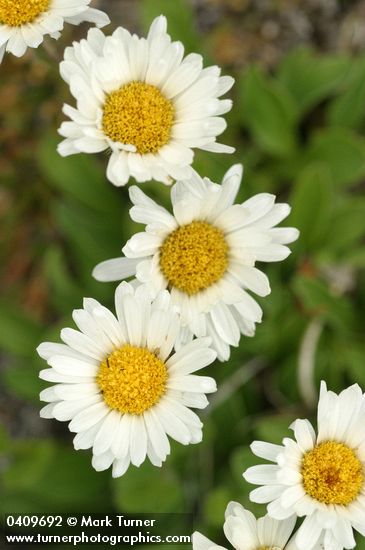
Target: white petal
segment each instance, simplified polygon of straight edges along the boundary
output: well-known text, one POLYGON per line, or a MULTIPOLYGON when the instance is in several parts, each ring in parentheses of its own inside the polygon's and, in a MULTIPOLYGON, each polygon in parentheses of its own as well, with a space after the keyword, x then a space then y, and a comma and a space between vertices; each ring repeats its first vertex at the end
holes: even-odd
POLYGON ((106 355, 111 350, 104 349, 100 346, 99 342, 95 342, 89 338, 85 335, 73 329, 66 328, 61 330, 61 338, 67 345, 85 355, 89 355, 93 358, 99 361, 103 361, 106 355))
POLYGON ((107 177, 114 185, 119 186, 124 186, 128 182, 130 175, 127 156, 125 152, 121 151, 113 152, 109 160, 107 171, 107 177))
POLYGON ((109 468, 113 462, 114 458, 113 454, 109 451, 105 453, 97 456, 93 455, 92 461, 92 465, 96 471, 103 471, 109 468))
POLYGON ((104 453, 110 449, 118 428, 119 424, 120 417, 120 413, 112 409, 107 416, 103 419, 102 424, 97 433, 94 440, 93 448, 93 452, 96 456, 104 453))
POLYGON ((217 333, 224 341, 230 345, 237 346, 240 338, 240 332, 236 322, 229 308, 226 304, 222 303, 218 303, 211 309, 210 313, 211 319, 215 327, 217 333))
POLYGON ((254 466, 249 468, 244 472, 243 476, 248 482, 259 485, 277 485, 277 475, 279 471, 279 467, 275 465, 260 465, 258 466, 254 466))
POLYGON ((98 370, 97 366, 89 363, 68 357, 56 356, 52 356, 48 361, 49 365, 53 367, 55 371, 61 374, 73 376, 84 377, 92 377, 96 375, 98 370))
POLYGON ((165 432, 153 408, 144 412, 144 417, 148 438, 157 456, 161 458, 161 460, 165 460, 166 456, 170 453, 170 444, 165 432))
POLYGON ((69 425, 70 431, 77 432, 86 430, 94 425, 107 415, 110 410, 105 404, 104 402, 100 402, 82 411, 73 418, 69 425))
POLYGON ((299 529, 297 533, 295 541, 299 549, 303 549, 310 550, 315 546, 319 538, 322 531, 322 527, 317 521, 316 515, 311 515, 313 516, 306 517, 303 523, 299 529))
POLYGON ((293 427, 296 439, 300 448, 304 452, 311 450, 314 447, 316 439, 316 435, 314 430, 312 426, 308 420, 299 419, 294 422, 293 427))
POLYGON ((280 548, 284 548, 292 533, 296 522, 296 516, 294 515, 283 521, 274 520, 267 515, 266 516, 258 519, 257 524, 257 529, 260 546, 272 548, 276 547, 280 548))
POLYGON ((135 298, 129 295, 126 295, 123 300, 124 312, 126 326, 128 338, 128 340, 132 345, 137 346, 141 346, 142 336, 142 329, 143 331, 142 320, 143 318, 141 308, 135 298))
POLYGON ((6 51, 11 53, 17 57, 23 56, 27 48, 27 45, 22 35, 21 30, 17 28, 17 30, 10 36, 6 46, 6 51))
POLYGON ((38 26, 30 24, 26 24, 21 26, 21 30, 23 38, 26 43, 28 47, 36 48, 42 43, 43 39, 43 32, 40 32, 38 26))
POLYGON ((233 516, 228 516, 224 524, 224 532, 227 538, 231 543, 234 548, 244 548, 248 550, 256 550, 260 544, 257 535, 257 523, 252 513, 249 512, 243 509, 243 513, 239 517, 233 516))
POLYGON ((217 388, 215 380, 209 377, 190 375, 185 376, 175 376, 170 378, 167 382, 167 387, 174 390, 191 392, 192 393, 196 392, 199 393, 210 393, 215 392, 217 388))
POLYGON ((283 452, 284 448, 282 446, 264 442, 262 441, 254 441, 250 447, 253 453, 257 456, 266 460, 275 462, 277 457, 280 452, 283 452))
POLYGON ((84 431, 82 431, 76 434, 73 440, 75 450, 84 450, 88 449, 92 447, 94 442, 94 439, 101 425, 102 420, 94 425, 90 428, 84 431))
POLYGON ((138 416, 134 415, 131 420, 130 443, 130 458, 132 464, 138 467, 143 463, 146 457, 147 451, 147 433, 144 421, 143 416, 138 416))
POLYGON ((283 492, 283 485, 270 485, 268 486, 263 486, 256 489, 250 492, 250 500, 256 503, 265 504, 277 499, 283 492))
POLYGON ((70 420, 76 416, 79 412, 84 410, 92 406, 101 402, 101 399, 99 395, 91 395, 93 396, 83 397, 81 399, 69 401, 62 401, 56 404, 53 410, 53 414, 56 419, 60 421, 66 421, 70 420))
POLYGON ((282 521, 280 520, 285 520, 289 518, 293 515, 293 509, 288 508, 284 508, 281 504, 281 499, 277 499, 269 503, 267 508, 269 516, 273 518, 282 521))
POLYGON ((93 270, 92 275, 96 280, 104 282, 119 281, 129 277, 135 275, 137 265, 139 260, 127 258, 115 258, 99 263, 93 270))
POLYGON ((129 467, 130 463, 130 456, 123 457, 125 458, 115 460, 113 464, 112 476, 115 478, 123 476, 129 467))

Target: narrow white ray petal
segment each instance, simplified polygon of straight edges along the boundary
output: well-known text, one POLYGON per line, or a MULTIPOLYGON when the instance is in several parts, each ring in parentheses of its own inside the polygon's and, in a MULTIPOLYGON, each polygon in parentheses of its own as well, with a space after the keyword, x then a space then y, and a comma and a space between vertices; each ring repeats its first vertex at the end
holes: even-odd
POLYGON ((112 464, 114 459, 114 457, 110 450, 108 451, 103 454, 99 455, 93 455, 92 461, 92 465, 97 472, 103 471, 108 469, 112 464))
POLYGON ((121 418, 113 441, 111 447, 111 449, 115 456, 119 459, 125 458, 126 456, 130 457, 129 448, 130 450, 130 442, 131 420, 131 415, 124 414, 121 418))
POLYGON ((110 260, 104 261, 98 264, 93 270, 92 275, 96 280, 104 282, 115 281, 119 281, 129 277, 135 275, 137 265, 139 260, 138 259, 122 258, 115 258, 110 260))
POLYGON ((269 485, 267 486, 263 486, 256 489, 250 492, 250 501, 261 504, 265 504, 277 499, 283 492, 283 485, 269 485))
POLYGON ((111 410, 108 415, 104 418, 102 423, 95 437, 93 445, 93 454, 98 455, 102 454, 111 449, 112 443, 115 437, 117 430, 119 426, 119 421, 121 414, 117 411, 111 410))
POLYGON ((211 393, 216 392, 217 388, 215 380, 209 377, 203 376, 189 375, 181 376, 176 375, 168 379, 166 386, 170 389, 190 392, 193 393, 195 392, 200 393, 211 393))
POLYGON ((267 516, 258 519, 257 524, 257 530, 260 546, 272 548, 284 548, 292 533, 296 522, 296 516, 294 515, 284 521, 278 521, 267 516))
POLYGON ((305 518, 297 533, 295 541, 299 549, 303 549, 309 550, 313 548, 316 544, 321 534, 322 530, 322 526, 318 522, 315 514, 305 518))
POLYGON ((91 377, 96 375, 98 370, 97 366, 80 360, 68 357, 58 356, 53 356, 48 360, 48 364, 58 373, 70 376, 85 377, 91 377))
POLYGON ((128 339, 129 343, 135 346, 140 346, 142 338, 142 319, 143 319, 141 307, 136 299, 130 295, 125 295, 123 299, 124 318, 126 325, 128 339))
POLYGON ((59 384, 53 387, 55 393, 59 399, 66 400, 73 400, 81 397, 94 395, 100 393, 100 389, 98 385, 94 383, 76 384, 59 384))
POLYGON ((102 420, 89 428, 76 434, 73 440, 73 443, 75 450, 84 450, 88 449, 92 447, 94 442, 94 439, 103 421, 102 420))
POLYGON ((58 402, 55 406, 53 410, 53 415, 57 420, 62 421, 68 421, 75 417, 79 412, 87 409, 92 406, 101 402, 101 398, 99 394, 95 395, 83 397, 77 400, 68 401, 64 401, 58 402))
POLYGON ((259 542, 257 534, 257 523, 255 517, 249 512, 243 509, 243 513, 238 517, 234 516, 228 516, 224 524, 224 533, 234 548, 244 548, 248 550, 256 550, 259 546, 259 542))
POLYGON ((99 402, 87 408, 76 415, 70 423, 69 426, 70 431, 75 432, 83 431, 89 428, 97 423, 101 420, 107 415, 110 410, 105 404, 104 402, 99 402))
POLYGON ((146 457, 147 451, 147 433, 145 424, 143 416, 134 415, 131 420, 130 443, 130 458, 132 464, 138 467, 143 463, 146 457))
POLYGON ((88 355, 97 360, 102 361, 107 353, 109 353, 110 349, 105 349, 99 342, 95 342, 91 339, 85 335, 73 329, 68 328, 64 328, 61 332, 61 338, 68 346, 85 355, 88 355))
POLYGON ((120 459, 116 459, 113 464, 112 474, 113 478, 117 478, 123 476, 128 469, 130 464, 130 458, 131 457, 127 456, 125 457, 120 459))
POLYGON ((144 417, 147 433, 148 438, 156 454, 161 460, 165 460, 167 455, 170 454, 170 444, 167 436, 158 418, 158 416, 152 408, 144 412, 144 417))
POLYGON ((293 510, 289 508, 284 508, 281 503, 281 499, 279 498, 268 504, 267 509, 269 516, 275 519, 280 521, 285 520, 289 518, 293 515, 293 510))
POLYGON ((178 376, 190 374, 199 370, 209 365, 216 359, 217 353, 213 350, 209 348, 202 348, 183 353, 184 347, 178 352, 181 360, 176 360, 176 354, 169 359, 169 377, 174 375, 178 376))
POLYGON ((253 453, 257 456, 264 459, 275 462, 279 453, 283 452, 284 448, 280 445, 277 445, 260 441, 254 441, 250 447, 253 453))
POLYGON ((248 482, 259 485, 277 485, 277 475, 280 470, 278 466, 274 465, 259 465, 248 468, 244 473, 243 476, 248 482))

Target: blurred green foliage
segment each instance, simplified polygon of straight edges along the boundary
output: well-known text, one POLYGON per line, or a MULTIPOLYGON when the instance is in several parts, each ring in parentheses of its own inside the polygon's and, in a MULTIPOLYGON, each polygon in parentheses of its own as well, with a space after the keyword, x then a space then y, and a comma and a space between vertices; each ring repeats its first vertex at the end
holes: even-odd
MULTIPOLYGON (((297 226, 302 233, 289 259, 279 265, 261 266, 271 279, 272 295, 260 301, 265 315, 254 339, 243 338, 228 363, 211 366, 210 372, 226 390, 225 400, 212 396, 212 407, 204 413, 205 437, 202 444, 185 448, 174 444, 172 454, 162 471, 145 464, 138 470, 131 468, 123 478, 113 481, 109 472, 93 472, 90 453, 72 450, 72 436, 56 422, 40 421, 49 432, 39 437, 23 436, 13 421, 0 430, 0 512, 155 511, 195 511, 196 528, 223 544, 222 527, 225 507, 231 498, 263 515, 264 507, 249 503, 250 486, 242 479, 243 469, 256 462, 247 445, 255 438, 279 443, 288 433, 288 425, 297 417, 314 418, 315 412, 298 381, 299 354, 308 328, 318 321, 322 329, 315 355, 314 384, 325 378, 331 388, 338 391, 356 381, 365 388, 364 308, 365 304, 365 194, 365 56, 320 55, 309 49, 297 49, 285 57, 272 75, 254 65, 235 75, 234 104, 223 141, 237 147, 233 156, 196 153, 195 169, 217 182, 233 162, 245 163, 244 183, 238 196, 241 201, 258 192, 270 192, 293 205, 292 214, 285 224, 297 226), (232 384, 241 371, 243 384, 232 384)), ((0 300, 0 344, 4 352, 1 380, 7 397, 17 407, 39 408, 38 393, 43 386, 37 377, 43 364, 34 351, 41 340, 57 340, 60 328, 71 324, 71 310, 79 307, 83 296, 94 296, 111 307, 114 285, 95 283, 90 273, 97 262, 119 255, 123 244, 139 227, 128 218, 129 203, 127 189, 114 189, 105 179, 106 158, 92 156, 58 157, 55 127, 34 145, 34 186, 27 191, 34 194, 20 213, 36 207, 35 243, 31 253, 46 287, 46 304, 40 315, 24 310, 15 290, 0 300)), ((146 28, 154 16, 166 12, 172 37, 182 40, 190 51, 209 52, 208 40, 199 34, 187 2, 141 1, 141 16, 146 28)), ((162 184, 146 184, 143 189, 168 206, 168 190, 162 184)), ((5 230, 9 232, 14 224, 15 213, 7 215, 5 230)), ((55 74, 54 90, 60 85, 55 74)), ((18 185, 10 179, 5 185, 18 185)), ((357 546, 365 548, 364 539, 357 546)))

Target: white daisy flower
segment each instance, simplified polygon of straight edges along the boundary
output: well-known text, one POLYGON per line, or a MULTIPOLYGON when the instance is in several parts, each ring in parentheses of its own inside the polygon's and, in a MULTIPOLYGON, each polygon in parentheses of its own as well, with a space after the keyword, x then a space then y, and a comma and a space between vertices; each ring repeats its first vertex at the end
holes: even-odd
POLYGON ((114 185, 121 186, 126 184, 132 175, 139 183, 153 179, 169 184, 175 179, 189 177, 194 154, 192 148, 200 148, 208 151, 232 153, 233 148, 216 143, 216 137, 226 129, 226 121, 220 117, 231 109, 232 101, 218 99, 232 87, 234 80, 228 76, 221 77, 219 68, 215 66, 203 68, 203 56, 194 53, 184 57, 184 46, 179 42, 172 42, 167 32, 166 17, 160 16, 153 21, 146 39, 131 35, 125 28, 118 28, 111 36, 105 37, 102 32, 91 30, 86 39, 66 49, 65 58, 61 65, 61 75, 68 84, 77 104, 77 109, 65 104, 64 113, 72 120, 62 124, 59 133, 66 138, 59 146, 59 153, 64 156, 82 152, 95 153, 110 149, 111 153, 107 170, 107 177, 114 185))
POLYGON ((182 343, 194 337, 209 335, 221 361, 228 360, 231 345, 237 347, 241 334, 253 336, 256 323, 261 321, 262 311, 260 307, 247 291, 251 291, 261 296, 265 296, 270 293, 269 282, 265 274, 254 267, 257 261, 271 262, 284 260, 291 253, 286 245, 298 238, 298 231, 293 228, 278 228, 274 227, 289 215, 290 207, 286 204, 275 204, 275 196, 263 193, 255 196, 241 204, 233 205, 242 178, 242 165, 235 165, 226 174, 220 186, 205 178, 201 179, 195 172, 190 180, 182 181, 174 185, 171 191, 173 215, 149 198, 137 186, 130 187, 130 198, 134 205, 130 212, 132 219, 138 222, 147 224, 145 232, 135 234, 123 248, 124 257, 103 262, 94 269, 93 274, 96 279, 102 281, 119 280, 134 274, 140 282, 147 283, 153 294, 166 287, 171 293, 171 301, 180 313, 183 327, 180 336, 182 343))
POLYGON ((43 41, 45 35, 49 35, 53 38, 58 39, 65 22, 75 25, 85 21, 94 23, 100 28, 110 23, 109 17, 101 11, 89 7, 90 0, 0 0, 0 63, 6 50, 19 58, 23 56, 27 48, 37 48, 43 41))
POLYGON ((40 373, 41 379, 57 383, 41 392, 40 399, 49 403, 40 411, 43 418, 54 418, 60 421, 70 421, 69 430, 76 433, 74 444, 75 450, 92 448, 93 455, 92 464, 97 471, 105 470, 112 465, 114 478, 123 475, 130 465, 140 466, 147 457, 156 466, 161 466, 170 452, 168 436, 185 445, 200 442, 202 438, 202 422, 190 408, 205 408, 209 402, 204 394, 217 391, 213 378, 192 374, 214 361, 216 354, 209 346, 210 338, 197 339, 175 353, 174 345, 179 326, 178 316, 171 308, 169 295, 165 290, 152 301, 147 288, 142 285, 134 289, 129 283, 123 283, 117 288, 115 296, 116 317, 94 299, 84 299, 84 309, 73 311, 73 318, 80 331, 69 328, 62 329, 61 336, 64 344, 44 343, 39 346, 38 353, 51 366, 40 373))
POLYGON ((263 486, 251 492, 250 497, 253 502, 268 503, 268 512, 271 517, 282 520, 294 514, 305 518, 296 537, 296 543, 299 548, 309 550, 314 547, 322 535, 325 550, 334 550, 355 547, 353 528, 365 536, 365 397, 358 385, 353 385, 338 395, 326 389, 326 384, 322 381, 318 409, 318 436, 309 421, 300 419, 295 421, 292 426, 296 439, 284 438, 283 446, 257 441, 252 444, 252 450, 259 457, 272 461, 275 465, 265 465, 250 467, 243 475, 248 482, 263 486))
MULTIPOLYGON (((258 519, 241 505, 235 502, 230 502, 226 510, 224 528, 224 532, 227 539, 235 550, 293 550, 296 548, 292 538, 291 542, 289 539, 293 531, 296 521, 295 515, 283 521, 278 521, 271 518, 267 515, 258 519)), ((192 536, 193 550, 227 550, 223 547, 215 544, 207 538, 196 531, 192 536)))

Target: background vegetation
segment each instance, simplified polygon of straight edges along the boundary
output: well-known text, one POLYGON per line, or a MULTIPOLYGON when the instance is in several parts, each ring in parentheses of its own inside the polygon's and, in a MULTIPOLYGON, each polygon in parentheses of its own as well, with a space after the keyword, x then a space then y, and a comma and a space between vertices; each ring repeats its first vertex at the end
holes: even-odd
MULTIPOLYGON (((361 2, 304 2, 252 2, 241 0, 188 1, 150 0, 133 1, 100 2, 114 18, 112 25, 123 24, 133 30, 145 30, 154 16, 165 12, 173 38, 183 40, 187 50, 204 53, 207 63, 218 63, 237 79, 232 95, 235 103, 222 141, 237 147, 235 156, 196 153, 195 169, 217 182, 233 162, 245 163, 244 184, 238 197, 242 200, 261 191, 273 192, 294 207, 288 222, 300 228, 301 236, 288 260, 278 265, 260 265, 271 279, 272 295, 260 301, 265 317, 253 339, 243 338, 228 363, 208 367, 221 387, 204 414, 204 443, 186 448, 175 444, 170 458, 161 470, 145 464, 139 469, 131 468, 122 479, 112 480, 110 472, 97 473, 92 469, 90 452, 75 452, 67 425, 39 419, 38 392, 44 387, 37 374, 43 366, 34 349, 42 340, 58 340, 60 328, 72 325, 71 310, 80 307, 83 296, 93 296, 111 307, 114 285, 94 282, 90 273, 97 262, 119 255, 122 245, 138 228, 128 217, 129 201, 126 189, 114 189, 105 179, 106 157, 80 155, 63 160, 56 154, 57 128, 62 119, 61 104, 68 99, 68 90, 59 77, 57 63, 64 46, 87 29, 67 29, 59 43, 51 43, 20 60, 7 57, 0 69, 1 140, 0 145, 1 292, 0 307, 1 384, 0 395, 0 512, 151 512, 194 512, 195 527, 223 545, 222 528, 224 509, 231 498, 264 515, 264 508, 249 503, 248 494, 251 488, 242 478, 243 469, 256 462, 248 447, 253 438, 277 442, 288 435, 288 425, 299 416, 314 420, 318 385, 323 378, 336 392, 357 381, 365 390, 365 276, 365 195, 365 79, 364 28, 361 24, 361 2), (306 20, 310 30, 305 33, 298 24, 306 20)), ((160 201, 168 204, 168 189, 153 182, 142 187, 160 201)), ((357 546, 365 549, 364 539, 357 546)))

